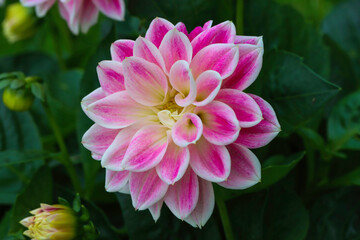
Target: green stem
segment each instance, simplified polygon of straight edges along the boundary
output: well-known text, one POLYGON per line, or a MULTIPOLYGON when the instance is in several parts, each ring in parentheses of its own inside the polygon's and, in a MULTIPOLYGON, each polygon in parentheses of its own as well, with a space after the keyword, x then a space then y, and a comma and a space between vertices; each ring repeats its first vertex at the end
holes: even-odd
POLYGON ((79 180, 77 176, 75 168, 70 159, 70 157, 66 146, 60 129, 52 113, 50 108, 46 102, 43 102, 43 107, 51 127, 53 131, 59 147, 61 152, 61 154, 59 160, 65 167, 67 171, 75 190, 79 193, 82 193, 81 185, 79 180))
POLYGON ((244 34, 244 26, 243 22, 244 16, 243 18, 244 9, 244 5, 243 0, 237 0, 236 3, 236 26, 237 34, 240 35, 244 34))
POLYGON ((7 168, 21 180, 19 181, 21 181, 26 184, 28 184, 30 181, 31 180, 20 171, 14 167, 10 165, 8 165, 7 168))
POLYGON ((227 210, 226 205, 223 199, 219 197, 219 198, 216 199, 217 206, 220 214, 221 219, 225 234, 226 239, 229 240, 234 240, 232 229, 227 210))

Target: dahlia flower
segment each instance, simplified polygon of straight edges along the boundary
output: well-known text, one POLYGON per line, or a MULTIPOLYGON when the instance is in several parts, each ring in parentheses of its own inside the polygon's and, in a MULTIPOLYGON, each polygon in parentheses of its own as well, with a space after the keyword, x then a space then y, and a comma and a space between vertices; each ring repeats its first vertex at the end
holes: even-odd
MULTIPOLYGON (((59 0, 58 2, 61 15, 67 22, 70 29, 74 34, 78 34, 80 30, 85 34, 89 29, 92 26, 97 22, 99 11, 100 11, 107 16, 115 20, 124 20, 124 15, 125 7, 124 0, 59 0)), ((36 7, 36 12, 39 17, 43 17, 47 12, 54 4, 57 0, 21 0, 23 5, 29 7, 36 7)))
POLYGON ((118 40, 111 45, 112 60, 100 62, 97 68, 99 80, 101 86, 83 99, 81 104, 84 111, 95 123, 84 135, 82 141, 83 145, 92 152, 92 157, 97 160, 101 160, 101 164, 106 170, 106 189, 110 192, 119 192, 131 194, 133 207, 139 210, 149 209, 155 221, 159 218, 161 208, 164 202, 176 217, 185 221, 195 227, 202 227, 211 216, 214 206, 214 194, 212 182, 229 189, 244 189, 254 185, 260 181, 261 171, 259 160, 248 148, 256 148, 266 145, 279 133, 280 127, 272 107, 260 97, 242 92, 257 78, 262 65, 263 46, 262 37, 236 36, 235 25, 231 22, 227 21, 212 27, 211 21, 189 33, 183 23, 173 24, 163 18, 155 18, 144 36, 133 40, 118 40))

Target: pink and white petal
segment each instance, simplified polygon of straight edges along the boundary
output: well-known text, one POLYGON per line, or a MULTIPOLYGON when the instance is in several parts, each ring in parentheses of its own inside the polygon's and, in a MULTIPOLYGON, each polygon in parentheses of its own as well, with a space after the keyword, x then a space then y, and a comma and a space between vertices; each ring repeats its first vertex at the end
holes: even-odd
POLYGON ((185 221, 194 227, 198 227, 200 228, 204 226, 211 216, 214 209, 215 203, 215 199, 213 187, 211 182, 198 178, 199 182, 199 198, 196 207, 188 217, 184 219, 185 221))
POLYGON ((121 91, 125 90, 122 64, 120 62, 114 61, 101 61, 97 67, 97 72, 100 84, 103 90, 110 94, 121 91))
POLYGON ((59 6, 59 10, 62 17, 63 18, 65 19, 67 23, 69 28, 73 34, 78 35, 79 33, 80 24, 81 10, 82 3, 78 1, 72 0, 68 1, 60 1, 58 2, 59 6), (74 13, 79 13, 77 14, 74 13))
POLYGON ((233 110, 227 105, 221 102, 217 101, 213 101, 205 106, 197 107, 195 108, 194 113, 198 115, 202 121, 203 125, 203 136, 210 142, 214 144, 221 145, 226 145, 231 143, 235 141, 239 134, 240 128, 239 123, 233 110))
POLYGON ((263 52, 263 48, 255 45, 245 44, 238 44, 239 48, 239 60, 235 70, 232 75, 227 78, 223 80, 223 88, 232 88, 241 90, 245 89, 253 83, 259 74, 262 66, 263 52))
POLYGON ((199 195, 199 185, 198 178, 195 172, 189 168, 188 168, 183 177, 177 182, 173 185, 169 186, 168 190, 165 196, 164 200, 166 204, 174 215, 179 219, 183 220, 190 215, 195 208, 198 201, 199 195))
POLYGON ((263 45, 263 41, 262 36, 258 37, 254 36, 241 36, 239 35, 235 37, 235 44, 248 44, 255 45, 260 47, 264 47, 263 45))
POLYGON ((189 40, 191 41, 202 32, 210 28, 211 28, 213 22, 214 21, 210 20, 206 22, 203 27, 199 26, 195 28, 191 32, 188 36, 189 36, 189 40))
POLYGON ((83 98, 81 102, 81 106, 84 112, 85 112, 88 106, 93 103, 97 101, 106 97, 107 95, 105 91, 100 87, 98 88, 83 98))
POLYGON ((221 89, 217 95, 216 100, 224 103, 231 107, 234 111, 239 122, 241 128, 247 128, 252 127, 258 124, 263 119, 261 110, 259 106, 254 99, 247 94, 239 90, 233 89, 221 89))
POLYGON ((110 51, 111 51, 111 56, 113 61, 117 61, 122 62, 125 58, 133 56, 133 50, 135 42, 136 41, 130 40, 118 40, 113 43, 112 43, 110 51))
POLYGON ((33 7, 37 5, 42 4, 50 0, 20 0, 21 4, 25 6, 26 7, 33 7))
POLYGON ((161 125, 150 125, 142 128, 134 135, 130 142, 129 146, 121 163, 121 167, 126 170, 138 172, 146 171, 156 166, 163 158, 165 154, 168 144, 168 133, 167 135, 168 128, 161 125))
POLYGON ((142 119, 149 116, 154 115, 154 113, 151 109, 136 102, 130 97, 126 91, 117 92, 93 103, 89 105, 85 108, 85 112, 89 118, 93 120, 96 123, 104 127, 113 129, 122 128, 129 126, 142 119))
POLYGON ((193 55, 192 54, 192 47, 190 42, 187 36, 183 33, 174 28, 174 29, 170 30, 164 37, 159 48, 159 50, 162 55, 165 62, 165 67, 166 73, 170 73, 169 72, 174 63, 178 61, 179 60, 186 60, 189 64, 191 60, 193 55))
POLYGON ((180 93, 175 96, 175 102, 180 106, 185 107, 191 104, 192 104, 196 97, 196 84, 191 72, 188 62, 184 60, 178 60, 172 67, 170 71, 169 78, 171 84, 173 88, 179 92, 180 93))
POLYGON ((168 82, 167 78, 161 69, 155 64, 149 62, 143 59, 136 57, 129 57, 123 61, 123 68, 125 80, 125 86, 126 90, 133 99, 139 103, 146 106, 155 106, 163 103, 166 97, 168 89, 168 82))
POLYGON ((106 175, 105 188, 107 192, 117 192, 123 188, 128 182, 129 180, 129 172, 127 171, 114 171, 106 169, 106 175))
POLYGON ((193 48, 194 53, 194 56, 202 49, 207 46, 212 44, 219 43, 234 43, 236 34, 236 29, 234 24, 230 21, 226 21, 224 22, 219 24, 204 31, 191 41, 191 44, 193 48))
POLYGON ((204 24, 203 29, 206 30, 211 28, 213 23, 213 20, 210 20, 208 21, 204 24))
POLYGON ((155 222, 159 219, 161 213, 161 209, 163 204, 163 200, 161 200, 149 207, 149 210, 155 222))
POLYGON ((197 53, 193 59, 190 65, 193 75, 195 79, 203 72, 207 70, 212 70, 216 71, 220 74, 222 78, 226 78, 232 74, 238 64, 239 58, 239 53, 238 46, 234 44, 213 44, 204 48, 197 53))
POLYGON ((178 22, 175 26, 175 28, 179 31, 183 33, 187 36, 188 36, 188 32, 185 24, 181 22, 178 22))
POLYGON ((47 1, 40 4, 36 6, 36 15, 39 17, 44 17, 48 11, 54 4, 56 0, 47 0, 47 1))
POLYGON ((230 173, 231 163, 230 156, 225 146, 211 144, 205 138, 200 138, 196 144, 189 145, 190 155, 190 166, 198 176, 206 180, 213 182, 221 182, 227 179, 230 173))
POLYGON ((121 130, 117 129, 110 129, 102 127, 99 125, 95 124, 87 130, 83 136, 81 142, 86 149, 90 150, 93 154, 102 156, 108 148, 112 143, 119 132, 121 130))
POLYGON ((159 177, 168 184, 173 184, 183 177, 184 174, 189 165, 190 158, 190 154, 188 148, 183 148, 179 147, 172 141, 170 141, 165 154, 160 163, 155 167, 159 177))
POLYGON ((178 120, 175 124, 172 129, 172 138, 175 144, 179 146, 180 147, 185 147, 189 145, 190 144, 195 144, 200 138, 203 132, 203 125, 201 120, 196 114, 190 113, 185 113, 180 120, 178 120))
POLYGON ((261 178, 261 166, 259 161, 255 154, 248 149, 238 144, 232 144, 227 147, 231 157, 231 171, 229 176, 227 180, 223 182, 217 183, 221 186, 231 189, 245 189, 250 187, 260 182, 261 178))
POLYGON ((142 37, 138 37, 136 41, 135 40, 134 51, 134 55, 135 57, 139 57, 153 63, 157 65, 162 69, 165 69, 165 65, 164 60, 158 48, 150 41, 142 37))
POLYGON ((130 194, 129 181, 125 184, 125 186, 118 190, 119 193, 128 194, 130 194))
POLYGON ((211 70, 208 70, 204 72, 196 79, 197 94, 196 98, 193 104, 193 105, 198 106, 204 106, 213 101, 217 95, 221 87, 222 81, 222 79, 219 73, 215 71, 211 70))
POLYGON ((124 0, 92 0, 99 10, 107 16, 115 20, 120 20, 118 21, 124 20, 125 12, 125 5, 124 0))
POLYGON ((139 129, 141 128, 142 124, 135 124, 133 125, 128 127, 121 130, 111 144, 104 153, 101 162, 102 167, 115 171, 123 171, 124 169, 121 165, 128 147, 130 143, 132 138, 139 129))
POLYGON ((168 185, 159 178, 157 174, 155 169, 144 172, 132 172, 130 175, 129 185, 130 187, 130 191, 132 199, 132 203, 135 209, 144 210, 148 208, 162 199, 165 195, 168 189, 168 185))
POLYGON ((166 33, 175 27, 172 23, 165 19, 157 17, 151 23, 146 33, 145 38, 151 41, 157 47, 159 47, 166 33))
POLYGON ((244 128, 242 129, 236 142, 246 147, 251 148, 258 148, 266 145, 272 141, 278 134, 281 130, 280 125, 278 121, 274 110, 269 103, 268 103, 263 99, 255 95, 249 94, 257 103, 259 105, 263 115, 263 120, 258 124, 253 127, 249 128, 244 128))
POLYGON ((85 34, 88 32, 91 27, 97 23, 98 19, 99 12, 95 5, 94 5, 92 1, 83 1, 80 14, 79 12, 78 14, 81 16, 80 21, 81 32, 85 34))

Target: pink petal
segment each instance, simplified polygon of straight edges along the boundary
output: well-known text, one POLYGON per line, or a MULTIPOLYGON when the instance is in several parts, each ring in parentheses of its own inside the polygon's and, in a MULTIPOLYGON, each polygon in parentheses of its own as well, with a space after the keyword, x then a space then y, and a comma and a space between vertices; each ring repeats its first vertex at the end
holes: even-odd
POLYGON ((161 180, 154 169, 144 172, 133 172, 130 174, 130 178, 129 182, 131 195, 132 199, 132 203, 135 209, 144 210, 151 206, 163 198, 167 191, 168 185, 161 180))
POLYGON ((115 129, 110 129, 101 127, 100 125, 95 124, 83 135, 82 139, 82 143, 85 148, 91 151, 94 156, 98 155, 102 156, 104 153, 112 143, 119 132, 121 130, 115 129))
POLYGON ((263 119, 261 110, 259 106, 254 99, 247 94, 239 90, 233 89, 223 89, 219 91, 216 100, 220 101, 226 104, 231 107, 234 111, 238 120, 239 120, 240 127, 245 128, 251 127, 256 125, 263 119))
POLYGON ((168 73, 173 64, 179 60, 186 60, 189 64, 192 58, 192 47, 190 42, 188 38, 184 33, 180 32, 175 28, 171 30, 164 36, 164 37, 159 48, 165 62, 166 72, 168 73))
POLYGON ((36 6, 36 15, 39 17, 44 17, 48 11, 54 4, 56 0, 48 0, 36 6))
POLYGON ((233 142, 237 139, 240 129, 239 123, 233 110, 227 105, 221 102, 217 101, 213 101, 205 106, 197 107, 195 108, 194 113, 198 115, 202 121, 204 126, 203 130, 203 134, 206 139, 210 142, 214 144, 221 145, 225 145, 229 144, 233 142))
POLYGON ((218 72, 211 70, 209 70, 204 72, 196 79, 197 95, 195 101, 193 104, 197 106, 204 106, 214 100, 219 91, 221 87, 222 82, 222 78, 218 72))
POLYGON ((157 65, 162 69, 165 69, 165 65, 164 60, 160 52, 156 46, 150 41, 144 38, 140 37, 138 37, 135 43, 134 48, 134 55, 135 57, 139 57, 143 59, 153 63, 157 65))
POLYGON ((209 21, 205 23, 203 27, 197 26, 199 27, 194 28, 194 29, 189 35, 189 40, 191 41, 202 32, 210 28, 211 28, 213 22, 214 21, 210 20, 209 21))
POLYGON ((172 129, 172 138, 174 142, 174 143, 180 147, 185 147, 189 145, 190 144, 195 144, 200 138, 203 132, 203 125, 201 120, 196 114, 190 113, 185 113, 180 120, 178 120, 175 124, 172 129))
POLYGON ((239 57, 239 53, 238 46, 231 44, 213 44, 206 47, 199 51, 192 61, 190 65, 193 75, 195 79, 203 72, 207 70, 212 70, 216 71, 220 74, 223 79, 231 75, 234 71, 238 63, 239 57))
POLYGON ((85 112, 89 118, 93 120, 96 123, 104 127, 113 129, 122 128, 126 127, 146 117, 154 114, 154 112, 149 108, 139 104, 130 97, 126 91, 117 92, 93 103, 86 107, 85 112))
POLYGON ((124 156, 132 138, 135 134, 142 126, 142 124, 136 124, 125 128, 121 130, 113 141, 111 145, 108 147, 103 156, 102 159, 101 163, 102 167, 115 171, 123 171, 124 169, 121 165, 122 162, 124 158, 124 156))
POLYGON ((162 160, 167 148, 168 144, 168 139, 167 134, 168 128, 161 125, 150 125, 142 128, 134 135, 125 154, 124 158, 120 166, 127 170, 140 172, 148 170, 154 167, 162 160))
POLYGON ((95 25, 97 23, 98 17, 98 13, 99 13, 97 8, 93 3, 92 1, 82 1, 82 5, 80 13, 78 12, 74 13, 75 15, 80 17, 80 22, 81 32, 83 33, 87 33, 91 26, 95 25))
POLYGON ((127 171, 113 171, 106 169, 106 178, 105 187, 107 192, 117 192, 123 188, 128 182, 129 178, 129 172, 127 171))
POLYGON ((145 38, 151 41, 157 47, 159 47, 163 39, 167 32, 174 28, 174 25, 165 19, 156 17, 151 23, 146 33, 145 38))
POLYGON ((107 16, 113 19, 118 20, 124 20, 125 10, 125 4, 123 0, 92 0, 92 1, 97 7, 97 8, 107 16))
POLYGON ((217 183, 221 186, 231 189, 245 189, 250 187, 261 181, 261 168, 260 163, 257 157, 248 149, 238 144, 232 144, 227 147, 231 157, 231 171, 229 176, 227 180, 223 182, 217 183))
POLYGON ((156 170, 159 176, 162 180, 168 184, 173 184, 182 178, 189 164, 190 154, 188 148, 183 148, 179 147, 172 141, 170 141, 165 154, 160 163, 157 165, 156 170))
POLYGON ((235 38, 236 34, 236 29, 234 24, 230 21, 226 21, 226 22, 221 23, 201 33, 195 38, 191 41, 191 45, 192 45, 194 53, 194 56, 202 49, 207 46, 211 44, 220 43, 234 43, 235 38))
POLYGON ((83 98, 81 102, 81 106, 84 112, 85 112, 87 107, 91 104, 97 101, 106 97, 107 96, 105 91, 100 87, 101 88, 98 88, 83 98))
POLYGON ((203 138, 200 138, 196 144, 189 145, 190 155, 190 163, 191 167, 199 177, 212 182, 221 182, 227 179, 230 173, 231 162, 229 154, 225 146, 218 145, 214 145, 210 143, 203 138))
POLYGON ((187 36, 188 36, 188 32, 185 24, 181 22, 180 22, 176 24, 175 27, 177 30, 183 33, 187 36))
POLYGON ((133 56, 133 50, 135 42, 136 41, 130 40, 116 40, 111 46, 111 54, 112 60, 122 62, 125 58, 133 56))
POLYGON ((163 200, 161 200, 149 207, 149 210, 155 222, 159 219, 161 213, 161 209, 163 204, 163 200))
POLYGON ((37 5, 42 4, 48 1, 49 0, 20 0, 22 5, 24 5, 26 7, 33 7, 37 5))
POLYGON ((245 89, 253 83, 259 74, 262 66, 263 52, 263 48, 256 45, 244 44, 239 44, 239 60, 236 69, 230 77, 224 79, 223 84, 223 88, 233 88, 241 90, 245 89))
POLYGON ((197 175, 189 168, 181 179, 173 185, 169 187, 164 199, 166 204, 174 215, 178 218, 182 220, 190 215, 196 206, 199 196, 199 185, 197 175))
POLYGON ((215 204, 215 200, 213 188, 211 182, 209 182, 205 180, 199 178, 199 198, 196 207, 188 217, 184 219, 185 221, 194 227, 198 227, 200 228, 204 226, 211 216, 214 209, 215 204))
POLYGON ((168 87, 168 81, 165 75, 161 69, 156 65, 145 60, 137 57, 130 57, 123 61, 123 67, 125 79, 125 87, 130 96, 136 101, 144 105, 149 106, 155 106, 160 104, 164 102, 167 93, 168 87))
POLYGON ((101 61, 98 66, 97 68, 97 72, 99 80, 101 86, 106 92, 111 94, 116 92, 125 90, 122 64, 118 62, 114 61, 101 61))
POLYGON ((178 60, 172 67, 170 71, 169 78, 171 84, 173 88, 177 90, 180 93, 175 96, 175 102, 180 106, 184 107, 189 105, 192 104, 196 97, 196 84, 191 72, 189 65, 186 61, 182 60, 178 60))
POLYGON ((263 42, 262 37, 250 36, 241 36, 239 35, 235 37, 235 44, 248 44, 255 45, 261 47, 263 47, 263 42))
POLYGON ((255 95, 249 94, 256 102, 259 105, 263 115, 263 119, 260 123, 253 127, 249 128, 244 128, 242 129, 236 142, 246 147, 251 148, 258 148, 266 145, 274 139, 281 130, 280 125, 276 117, 274 110, 269 103, 268 103, 263 99, 255 95))

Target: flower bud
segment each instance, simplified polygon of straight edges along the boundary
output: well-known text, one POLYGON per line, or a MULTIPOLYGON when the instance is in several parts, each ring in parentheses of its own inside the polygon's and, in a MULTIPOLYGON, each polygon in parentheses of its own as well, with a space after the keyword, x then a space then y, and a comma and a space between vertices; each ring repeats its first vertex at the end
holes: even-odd
POLYGON ((77 236, 77 228, 78 222, 76 214, 72 208, 62 205, 58 204, 54 205, 41 204, 41 207, 30 212, 33 216, 28 217, 20 221, 22 225, 28 228, 23 234, 33 239, 62 240, 74 240, 77 236))
POLYGON ((32 106, 34 99, 34 95, 32 94, 30 89, 24 88, 13 89, 9 87, 4 90, 3 95, 3 101, 5 106, 9 109, 13 111, 19 111, 17 112, 26 111, 32 106))
POLYGON ((36 31, 36 25, 37 19, 32 12, 32 10, 23 6, 19 3, 13 3, 8 6, 6 10, 6 15, 4 20, 2 24, 3 26, 3 31, 5 36, 10 43, 12 43, 31 37, 36 31))

